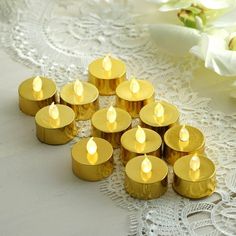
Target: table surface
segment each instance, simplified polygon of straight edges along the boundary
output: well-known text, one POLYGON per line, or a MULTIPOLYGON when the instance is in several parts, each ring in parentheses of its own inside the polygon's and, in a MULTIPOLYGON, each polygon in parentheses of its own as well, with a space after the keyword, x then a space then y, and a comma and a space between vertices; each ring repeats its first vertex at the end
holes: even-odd
MULTIPOLYGON (((34 118, 25 115, 18 110, 18 94, 17 89, 20 82, 24 79, 31 76, 33 72, 28 68, 20 64, 15 62, 4 52, 0 50, 1 92, 1 100, 0 109, 1 113, 0 120, 1 133, 0 154, 1 163, 0 168, 0 235, 14 236, 69 235, 67 236, 84 235, 95 235, 99 236, 112 235, 127 235, 129 222, 128 211, 119 207, 108 197, 102 194, 99 190, 99 183, 90 183, 82 181, 73 175, 71 168, 70 145, 54 146, 49 146, 38 141, 35 135, 35 129, 34 118)), ((229 98, 228 92, 234 79, 223 80, 219 81, 213 80, 210 75, 204 79, 204 84, 201 79, 194 79, 190 82, 193 90, 199 92, 200 96, 211 97, 212 99, 211 103, 213 108, 228 113, 236 112, 236 100, 229 98)))

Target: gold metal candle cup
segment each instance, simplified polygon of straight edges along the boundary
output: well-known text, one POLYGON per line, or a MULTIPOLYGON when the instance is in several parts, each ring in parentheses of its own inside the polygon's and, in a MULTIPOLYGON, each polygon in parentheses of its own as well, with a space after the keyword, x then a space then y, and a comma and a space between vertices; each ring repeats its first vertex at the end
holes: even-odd
POLYGON ((75 122, 75 114, 73 110, 69 107, 64 105, 59 104, 57 105, 56 105, 59 111, 59 118, 55 120, 52 119, 49 115, 49 106, 45 107, 41 109, 37 112, 35 117, 36 127, 36 134, 38 139, 43 143, 55 145, 64 144, 68 142, 74 138, 77 134, 77 128, 75 122))
POLYGON ((88 68, 89 74, 89 82, 93 84, 98 88, 100 95, 114 95, 116 90, 117 86, 126 79, 126 66, 124 62, 120 60, 112 58, 110 58, 112 63, 112 67, 110 71, 108 71, 104 70, 103 65, 103 59, 105 58, 101 58, 94 61, 90 64, 88 68))
POLYGON ((116 99, 116 103, 117 107, 119 107, 127 111, 134 118, 139 117, 139 113, 142 108, 143 107, 147 104, 154 102, 154 98, 155 94, 154 89, 151 83, 145 80, 137 80, 140 86, 140 88, 139 92, 135 94, 130 91, 130 81, 125 81, 118 86, 116 90, 116 95, 117 95, 116 99))
POLYGON ((94 114, 91 121, 93 129, 93 136, 96 137, 100 137, 110 142, 114 149, 120 147, 120 141, 122 134, 131 128, 131 124, 132 120, 131 116, 125 111, 119 108, 113 108, 116 110, 117 116, 116 121, 113 123, 108 122, 106 116, 108 109, 106 108, 98 111, 94 114))
POLYGON ((128 162, 125 168, 125 189, 129 195, 135 198, 148 200, 149 199, 154 199, 159 197, 165 193, 167 189, 168 181, 168 168, 165 162, 159 158, 154 156, 149 156, 148 157, 152 164, 152 171, 149 173, 143 173, 141 169, 141 165, 143 160, 144 160, 145 156, 138 156, 128 162))
POLYGON ((84 180, 91 181, 97 181, 105 178, 111 175, 113 171, 113 149, 110 143, 103 139, 94 137, 94 141, 96 142, 97 146, 97 151, 96 156, 95 158, 89 154, 87 152, 86 145, 89 139, 90 138, 86 138, 82 139, 73 146, 71 154, 72 154, 72 169, 74 174, 80 178, 84 180))
POLYGON ((74 110, 76 116, 76 120, 87 120, 91 118, 94 113, 98 110, 99 106, 98 96, 99 94, 97 88, 93 85, 89 83, 85 82, 80 82, 83 84, 84 92, 83 90, 83 95, 80 97, 74 93, 74 83, 69 83, 62 87, 60 94, 62 102, 62 104, 64 104, 70 107, 74 110))
POLYGON ((35 78, 31 78, 26 80, 21 83, 18 89, 19 99, 19 107, 21 111, 28 115, 35 116, 36 113, 42 108, 49 105, 54 101, 55 101, 56 88, 56 84, 51 80, 44 77, 40 77, 42 81, 42 90, 36 93, 33 89, 33 79, 35 78))
POLYGON ((126 165, 128 161, 137 156, 141 154, 147 154, 155 156, 160 156, 161 152, 161 147, 162 141, 160 135, 158 134, 154 131, 149 129, 143 128, 145 132, 146 136, 146 140, 144 144, 139 144, 135 136, 137 129, 136 127, 125 132, 121 137, 121 159, 124 165, 126 165))
POLYGON ((189 137, 190 137, 188 142, 183 142, 179 140, 179 135, 180 129, 183 127, 180 125, 176 125, 167 130, 164 136, 164 153, 163 157, 169 164, 174 165, 175 161, 177 160, 181 157, 187 155, 196 153, 197 154, 202 154, 204 153, 205 145, 205 140, 204 136, 200 130, 194 127, 190 126, 185 126, 187 129, 189 133, 189 137))
POLYGON ((190 161, 193 155, 188 155, 181 158, 176 161, 173 168, 174 172, 174 176, 173 185, 174 190, 181 195, 188 198, 197 199, 209 196, 214 192, 216 185, 215 167, 212 161, 206 157, 202 155, 198 155, 200 159, 200 166, 199 170, 194 171, 190 169, 190 161))
POLYGON ((164 101, 157 101, 152 103, 148 104, 141 109, 140 114, 140 118, 142 126, 153 130, 160 134, 160 135, 164 140, 164 135, 167 130, 174 125, 178 124, 179 118, 179 112, 175 106, 171 104, 164 101), (164 113, 163 117, 156 117, 154 114, 154 110, 157 103, 157 102, 161 104, 162 105, 164 109, 164 113))

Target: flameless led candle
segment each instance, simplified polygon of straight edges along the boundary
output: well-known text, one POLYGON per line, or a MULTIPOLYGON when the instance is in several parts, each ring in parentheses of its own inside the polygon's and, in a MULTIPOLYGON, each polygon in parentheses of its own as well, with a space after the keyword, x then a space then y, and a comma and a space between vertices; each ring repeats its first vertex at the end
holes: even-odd
POLYGON ((35 116, 35 115, 38 111, 39 110, 44 107, 51 104, 55 100, 55 96, 57 91, 56 88, 56 84, 51 80, 44 77, 42 77, 36 76, 35 78, 31 78, 26 80, 21 83, 18 89, 19 99, 19 107, 21 111, 28 115, 35 116))
POLYGON ((99 104, 98 97, 99 93, 96 87, 93 85, 89 83, 77 80, 73 83, 69 83, 62 87, 60 94, 61 98, 63 104, 70 106, 74 111, 76 115, 76 120, 87 120, 91 118, 95 111, 99 109, 99 104))
POLYGON ((72 154, 72 169, 74 174, 80 178, 84 180, 91 181, 97 181, 107 177, 113 172, 113 149, 110 143, 106 140, 99 138, 93 137, 91 138, 83 138, 72 147, 71 156, 72 154))
POLYGON ((98 59, 94 61, 90 64, 88 68, 89 74, 89 82, 93 84, 98 88, 100 95, 114 95, 116 90, 116 87, 122 82, 126 79, 126 67, 124 62, 118 59, 113 58, 108 55, 103 58, 98 59))
POLYGON ((112 144, 113 148, 118 148, 120 145, 120 139, 122 134, 126 131, 131 128, 131 125, 132 119, 128 112, 125 111, 119 108, 114 108, 112 105, 108 108, 102 109, 96 112, 93 116, 91 121, 93 129, 93 136, 103 138, 108 141, 112 144))
POLYGON ((214 163, 209 159, 202 155, 193 154, 195 155, 188 155, 181 158, 176 161, 173 168, 174 174, 173 187, 176 192, 183 196, 188 198, 197 199, 209 196, 214 192, 216 186, 215 167, 214 163))
POLYGON ((129 112, 130 115, 134 118, 139 116, 139 113, 142 108, 143 107, 147 104, 153 102, 155 94, 154 89, 151 83, 145 80, 138 80, 134 77, 132 77, 129 81, 125 81, 123 82, 117 87, 116 92, 117 97, 116 102, 117 106, 129 112))
POLYGON ((166 163, 161 159, 154 156, 147 155, 145 155, 136 157, 130 160, 127 164, 125 168, 125 189, 128 194, 135 198, 149 200, 147 199, 151 199, 158 198, 166 192, 168 183, 168 167, 166 163))
POLYGON ((138 128, 134 128, 127 131, 121 136, 121 159, 124 165, 131 159, 138 155, 147 153, 147 154, 155 156, 160 156, 161 152, 161 147, 162 141, 160 135, 155 132, 155 131, 138 126, 138 128))
POLYGON ((75 114, 73 110, 69 107, 64 105, 59 104, 55 105, 53 102, 50 106, 47 106, 41 109, 37 112, 35 117, 36 127, 36 134, 38 139, 42 142, 48 144, 62 144, 66 143, 74 138, 77 134, 77 130, 75 122, 75 114))
POLYGON ((176 125, 167 130, 164 136, 164 158, 169 164, 173 165, 177 159, 178 159, 183 156, 190 154, 198 153, 199 154, 203 154, 204 152, 205 140, 204 136, 201 131, 196 128, 191 126, 180 125, 176 125))
POLYGON ((176 107, 173 105, 164 101, 155 101, 157 102, 150 103, 143 107, 140 112, 140 119, 142 123, 142 126, 153 130, 160 134, 163 139, 164 137, 164 133, 171 127, 176 124, 178 124, 179 117, 179 113, 176 107))

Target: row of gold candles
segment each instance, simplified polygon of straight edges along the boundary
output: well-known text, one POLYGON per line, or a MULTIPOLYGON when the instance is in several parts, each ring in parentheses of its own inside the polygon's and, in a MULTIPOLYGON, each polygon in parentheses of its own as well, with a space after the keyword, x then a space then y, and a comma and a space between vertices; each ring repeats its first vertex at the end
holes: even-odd
POLYGON ((24 81, 19 87, 19 107, 26 114, 35 116, 36 128, 36 135, 40 141, 49 144, 63 144, 73 139, 79 132, 75 121, 92 119, 93 137, 89 138, 83 138, 74 145, 71 152, 72 158, 72 167, 74 174, 84 180, 95 181, 108 177, 113 172, 113 148, 121 147, 121 159, 125 167, 125 189, 131 196, 141 199, 151 199, 159 197, 167 191, 168 177, 168 167, 166 163, 173 165, 174 176, 173 189, 182 196, 193 198, 200 198, 211 195, 214 191, 216 183, 215 178, 215 167, 212 161, 203 155, 205 143, 203 134, 197 128, 178 124, 179 113, 176 107, 166 102, 154 100, 155 95, 153 85, 147 81, 138 80, 133 77, 127 82, 126 77, 126 68, 124 62, 107 56, 94 61, 89 66, 89 82, 82 82, 77 80, 73 83, 69 83, 63 86, 60 92, 60 98, 61 104, 55 104, 57 91, 55 83, 50 79, 38 76, 24 81), (116 107, 110 106, 109 108, 99 109, 99 95, 116 95, 116 107), (140 117, 141 126, 132 128, 131 123, 133 118, 140 117))

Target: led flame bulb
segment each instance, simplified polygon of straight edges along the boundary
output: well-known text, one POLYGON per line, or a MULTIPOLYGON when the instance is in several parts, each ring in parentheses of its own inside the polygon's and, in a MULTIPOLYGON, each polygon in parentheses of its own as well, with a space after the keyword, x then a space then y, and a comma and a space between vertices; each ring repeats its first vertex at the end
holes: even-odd
POLYGON ((141 164, 141 168, 142 172, 147 173, 151 172, 152 168, 152 166, 151 162, 145 153, 145 158, 142 162, 141 164))
POLYGON ((54 103, 54 101, 49 107, 49 116, 53 119, 55 120, 59 118, 59 111, 57 107, 54 103))
POLYGON ((115 122, 117 117, 117 113, 113 106, 111 105, 108 110, 106 115, 107 119, 108 122, 113 123, 115 122))
POLYGON ((139 82, 138 82, 134 76, 131 77, 130 86, 130 91, 135 94, 139 92, 140 88, 139 82))
POLYGON ((186 142, 189 141, 189 133, 186 127, 185 126, 184 124, 180 130, 179 134, 179 138, 182 142, 186 142))
POLYGON ((94 140, 93 141, 93 137, 91 137, 88 141, 86 146, 87 150, 87 151, 90 155, 94 155, 97 151, 97 146, 94 140))
POLYGON ((74 91, 77 96, 82 96, 84 91, 84 89, 83 85, 81 81, 77 79, 76 81, 75 79, 74 86, 74 91))
POLYGON ((36 76, 33 80, 33 90, 36 92, 40 92, 42 88, 42 79, 38 76, 36 76))
POLYGON ((194 154, 191 159, 190 162, 189 166, 190 164, 190 169, 194 171, 197 171, 200 167, 200 158, 195 154, 194 154))
POLYGON ((154 115, 159 118, 162 117, 163 117, 164 113, 164 108, 162 104, 158 102, 155 106, 154 109, 154 115))
POLYGON ((137 142, 141 144, 145 143, 146 139, 146 135, 144 130, 139 126, 138 127, 138 128, 135 134, 136 140, 137 142))
POLYGON ((105 56, 102 62, 102 66, 105 71, 111 71, 112 66, 112 62, 110 58, 110 55, 109 54, 105 56))

